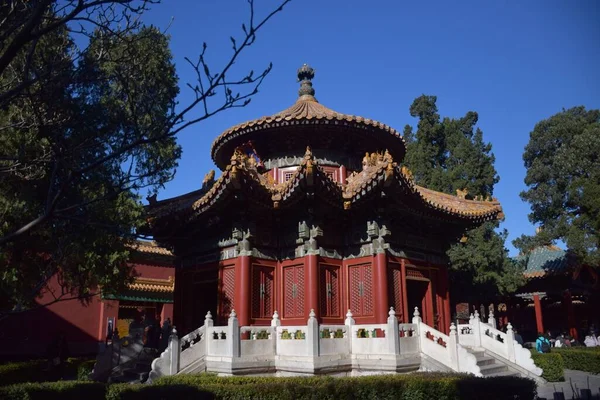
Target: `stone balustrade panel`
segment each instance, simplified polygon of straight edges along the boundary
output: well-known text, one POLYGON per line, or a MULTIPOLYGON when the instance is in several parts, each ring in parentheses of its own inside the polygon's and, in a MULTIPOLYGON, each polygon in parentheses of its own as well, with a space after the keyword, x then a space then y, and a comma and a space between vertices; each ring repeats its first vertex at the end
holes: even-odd
POLYGON ((249 327, 240 327, 241 339, 241 357, 272 356, 276 355, 276 328, 268 326, 253 326, 249 327), (244 333, 248 333, 248 335, 244 335, 244 333))
POLYGON ((306 337, 307 335, 307 326, 280 326, 276 328, 276 354, 284 356, 306 356, 308 348, 306 337))
POLYGON ((351 338, 352 354, 361 354, 380 355, 389 353, 388 346, 388 341, 385 335, 387 328, 387 324, 374 324, 370 325, 355 325, 351 326, 351 338), (376 337, 376 332, 380 332, 381 337, 376 337))
POLYGON ((450 358, 450 354, 448 350, 449 337, 441 332, 421 322, 419 326, 420 341, 421 351, 430 357, 443 364, 450 367, 451 365, 450 358))

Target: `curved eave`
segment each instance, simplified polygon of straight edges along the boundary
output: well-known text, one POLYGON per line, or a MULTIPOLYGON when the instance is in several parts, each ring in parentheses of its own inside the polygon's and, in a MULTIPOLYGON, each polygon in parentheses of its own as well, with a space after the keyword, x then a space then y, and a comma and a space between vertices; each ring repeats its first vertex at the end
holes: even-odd
POLYGON ((234 193, 244 194, 246 200, 266 209, 279 209, 291 206, 304 198, 309 192, 335 207, 345 209, 357 206, 378 194, 385 186, 399 193, 398 200, 407 205, 414 211, 429 215, 433 217, 475 224, 504 217, 498 201, 481 201, 469 200, 438 192, 415 185, 409 174, 395 163, 384 162, 368 168, 364 171, 348 178, 347 185, 341 185, 330 178, 316 162, 309 150, 302 162, 287 182, 275 185, 267 176, 260 175, 254 168, 249 168, 242 162, 233 160, 226 168, 225 172, 203 196, 184 208, 179 205, 175 206, 172 213, 164 213, 153 220, 155 226, 160 225, 162 229, 171 224, 190 221, 215 209, 234 193))
POLYGON ((266 186, 262 184, 255 171, 249 171, 238 163, 234 162, 228 166, 221 177, 213 184, 211 188, 193 202, 186 201, 184 205, 173 203, 171 210, 164 208, 160 208, 160 214, 153 213, 152 207, 148 207, 148 211, 150 215, 149 222, 151 227, 162 229, 171 224, 176 224, 182 221, 188 221, 193 219, 199 215, 209 212, 215 208, 233 193, 245 193, 248 199, 260 205, 264 205, 269 203, 272 195, 266 186))
POLYGON ((334 207, 342 208, 342 204, 340 200, 342 197, 342 186, 330 178, 320 166, 316 164, 315 159, 311 157, 305 157, 302 163, 287 182, 276 188, 277 193, 272 199, 279 201, 278 208, 283 208, 290 205, 303 198, 307 191, 311 192, 334 207))
POLYGON ((377 121, 363 117, 339 113, 321 105, 314 100, 300 100, 291 107, 275 115, 260 118, 239 124, 225 131, 215 139, 211 147, 211 157, 218 167, 224 170, 226 163, 226 155, 220 154, 222 148, 229 142, 233 140, 240 142, 244 142, 239 136, 252 136, 256 132, 296 125, 325 125, 356 129, 357 131, 371 130, 385 134, 381 139, 386 142, 386 147, 393 151, 397 159, 402 159, 406 150, 405 142, 399 132, 387 125, 377 121))
POLYGON ((426 211, 436 216, 475 222, 475 223, 503 218, 502 209, 498 201, 481 201, 469 200, 431 190, 414 184, 410 176, 395 164, 391 166, 383 163, 376 166, 370 167, 353 177, 349 178, 344 197, 353 204, 358 204, 380 192, 383 186, 394 186, 403 190, 412 202, 415 211, 426 211))

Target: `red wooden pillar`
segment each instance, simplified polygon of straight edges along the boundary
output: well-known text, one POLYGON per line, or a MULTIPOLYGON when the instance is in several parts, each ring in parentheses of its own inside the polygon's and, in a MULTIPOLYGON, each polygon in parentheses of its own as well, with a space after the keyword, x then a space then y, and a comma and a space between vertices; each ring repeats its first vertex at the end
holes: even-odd
POLYGON ((427 289, 424 301, 423 307, 424 311, 422 316, 423 322, 431 326, 434 326, 434 321, 433 298, 433 293, 432 288, 433 284, 431 280, 428 281, 427 289))
POLYGON ((567 290, 564 294, 563 299, 563 303, 564 309, 566 313, 567 319, 567 326, 569 330, 569 335, 573 336, 577 340, 579 340, 578 336, 578 332, 575 325, 575 320, 571 293, 567 290))
POLYGON ((314 310, 317 318, 319 317, 318 288, 319 281, 318 266, 318 256, 309 254, 305 256, 305 276, 306 280, 305 287, 305 296, 306 300, 305 313, 305 319, 307 319, 311 310, 314 310))
POLYGON ((389 308, 388 287, 387 262, 387 257, 385 253, 378 253, 375 257, 375 285, 374 289, 375 301, 375 323, 379 324, 383 324, 387 322, 389 308))
POLYGON ((347 172, 346 171, 346 167, 343 165, 341 165, 339 169, 340 177, 340 178, 339 182, 342 184, 346 184, 346 176, 347 172))
POLYGON ((405 259, 400 259, 401 267, 401 284, 403 308, 404 323, 412 323, 413 310, 408 309, 407 291, 406 276, 406 266, 405 259))
POLYGON ((540 298, 538 294, 534 294, 533 296, 535 312, 536 320, 536 324, 538 333, 544 333, 543 319, 540 298))
POLYGON ((449 289, 449 282, 448 271, 447 267, 440 267, 439 279, 440 295, 442 299, 442 307, 437 311, 441 316, 440 320, 442 321, 442 328, 444 329, 439 329, 446 334, 449 334, 450 325, 452 316, 450 308, 449 289))
POLYGON ((234 303, 237 316, 240 326, 250 326, 251 306, 251 260, 250 256, 240 256, 237 261, 236 270, 236 277, 234 285, 235 289, 234 303))

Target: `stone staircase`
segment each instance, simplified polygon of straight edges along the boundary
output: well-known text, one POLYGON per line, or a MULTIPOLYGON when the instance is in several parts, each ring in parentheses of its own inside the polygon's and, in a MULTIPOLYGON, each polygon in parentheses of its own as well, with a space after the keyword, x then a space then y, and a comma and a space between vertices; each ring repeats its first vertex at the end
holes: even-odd
POLYGON ((497 359, 488 355, 483 349, 467 348, 467 351, 475 356, 479 367, 483 376, 485 377, 508 376, 519 376, 521 375, 517 372, 508 368, 508 366, 497 359))
POLYGON ((156 356, 156 352, 150 349, 144 349, 138 356, 138 358, 127 363, 121 366, 110 378, 110 383, 129 383, 133 384, 138 383, 144 383, 148 378, 151 368, 151 363, 156 356))

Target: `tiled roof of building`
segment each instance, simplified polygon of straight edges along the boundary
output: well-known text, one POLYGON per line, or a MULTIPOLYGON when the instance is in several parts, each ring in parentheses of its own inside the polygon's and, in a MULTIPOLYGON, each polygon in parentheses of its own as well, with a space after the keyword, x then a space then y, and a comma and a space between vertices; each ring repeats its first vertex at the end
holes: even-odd
POLYGON ((174 280, 171 276, 169 279, 160 279, 137 277, 139 278, 135 278, 134 282, 128 285, 129 289, 138 291, 153 292, 174 293, 174 280))
POLYGON ((565 251, 553 246, 542 246, 534 249, 526 255, 521 255, 517 257, 517 260, 527 260, 527 265, 524 274, 526 278, 530 279, 539 278, 548 275, 553 275, 562 274, 568 271, 570 265, 565 251))
POLYGON ((155 254, 169 256, 173 256, 173 253, 169 250, 159 246, 155 242, 143 241, 138 240, 132 245, 132 249, 141 253, 151 254, 155 254))
POLYGON ((218 155, 223 144, 231 139, 239 140, 241 136, 266 129, 302 124, 320 124, 353 128, 366 133, 366 129, 375 131, 377 137, 392 139, 387 141, 389 150, 400 156, 405 154, 405 142, 401 135, 394 128, 377 121, 359 116, 344 114, 333 110, 319 103, 314 96, 311 80, 314 76, 314 70, 305 64, 298 72, 298 78, 301 83, 298 100, 290 107, 271 116, 265 116, 238 124, 221 133, 213 142, 211 149, 211 157, 220 168, 224 167, 222 157, 218 155))
POLYGON ((287 201, 302 191, 297 188, 304 186, 318 185, 326 195, 328 200, 341 208, 348 209, 354 204, 361 202, 377 191, 380 186, 396 185, 404 194, 399 194, 418 209, 432 212, 436 215, 445 215, 464 220, 480 221, 503 218, 503 212, 498 200, 471 200, 438 192, 416 185, 409 170, 405 167, 401 167, 394 162, 388 153, 378 154, 374 153, 366 156, 364 169, 349 176, 344 184, 335 181, 321 169, 309 148, 301 164, 287 182, 276 184, 266 176, 258 173, 253 159, 236 152, 220 178, 206 191, 198 191, 176 198, 158 202, 148 207, 152 222, 158 219, 166 218, 170 219, 177 215, 199 215, 213 207, 221 196, 230 191, 245 189, 252 193, 253 199, 269 204, 275 208, 284 206, 287 201))

